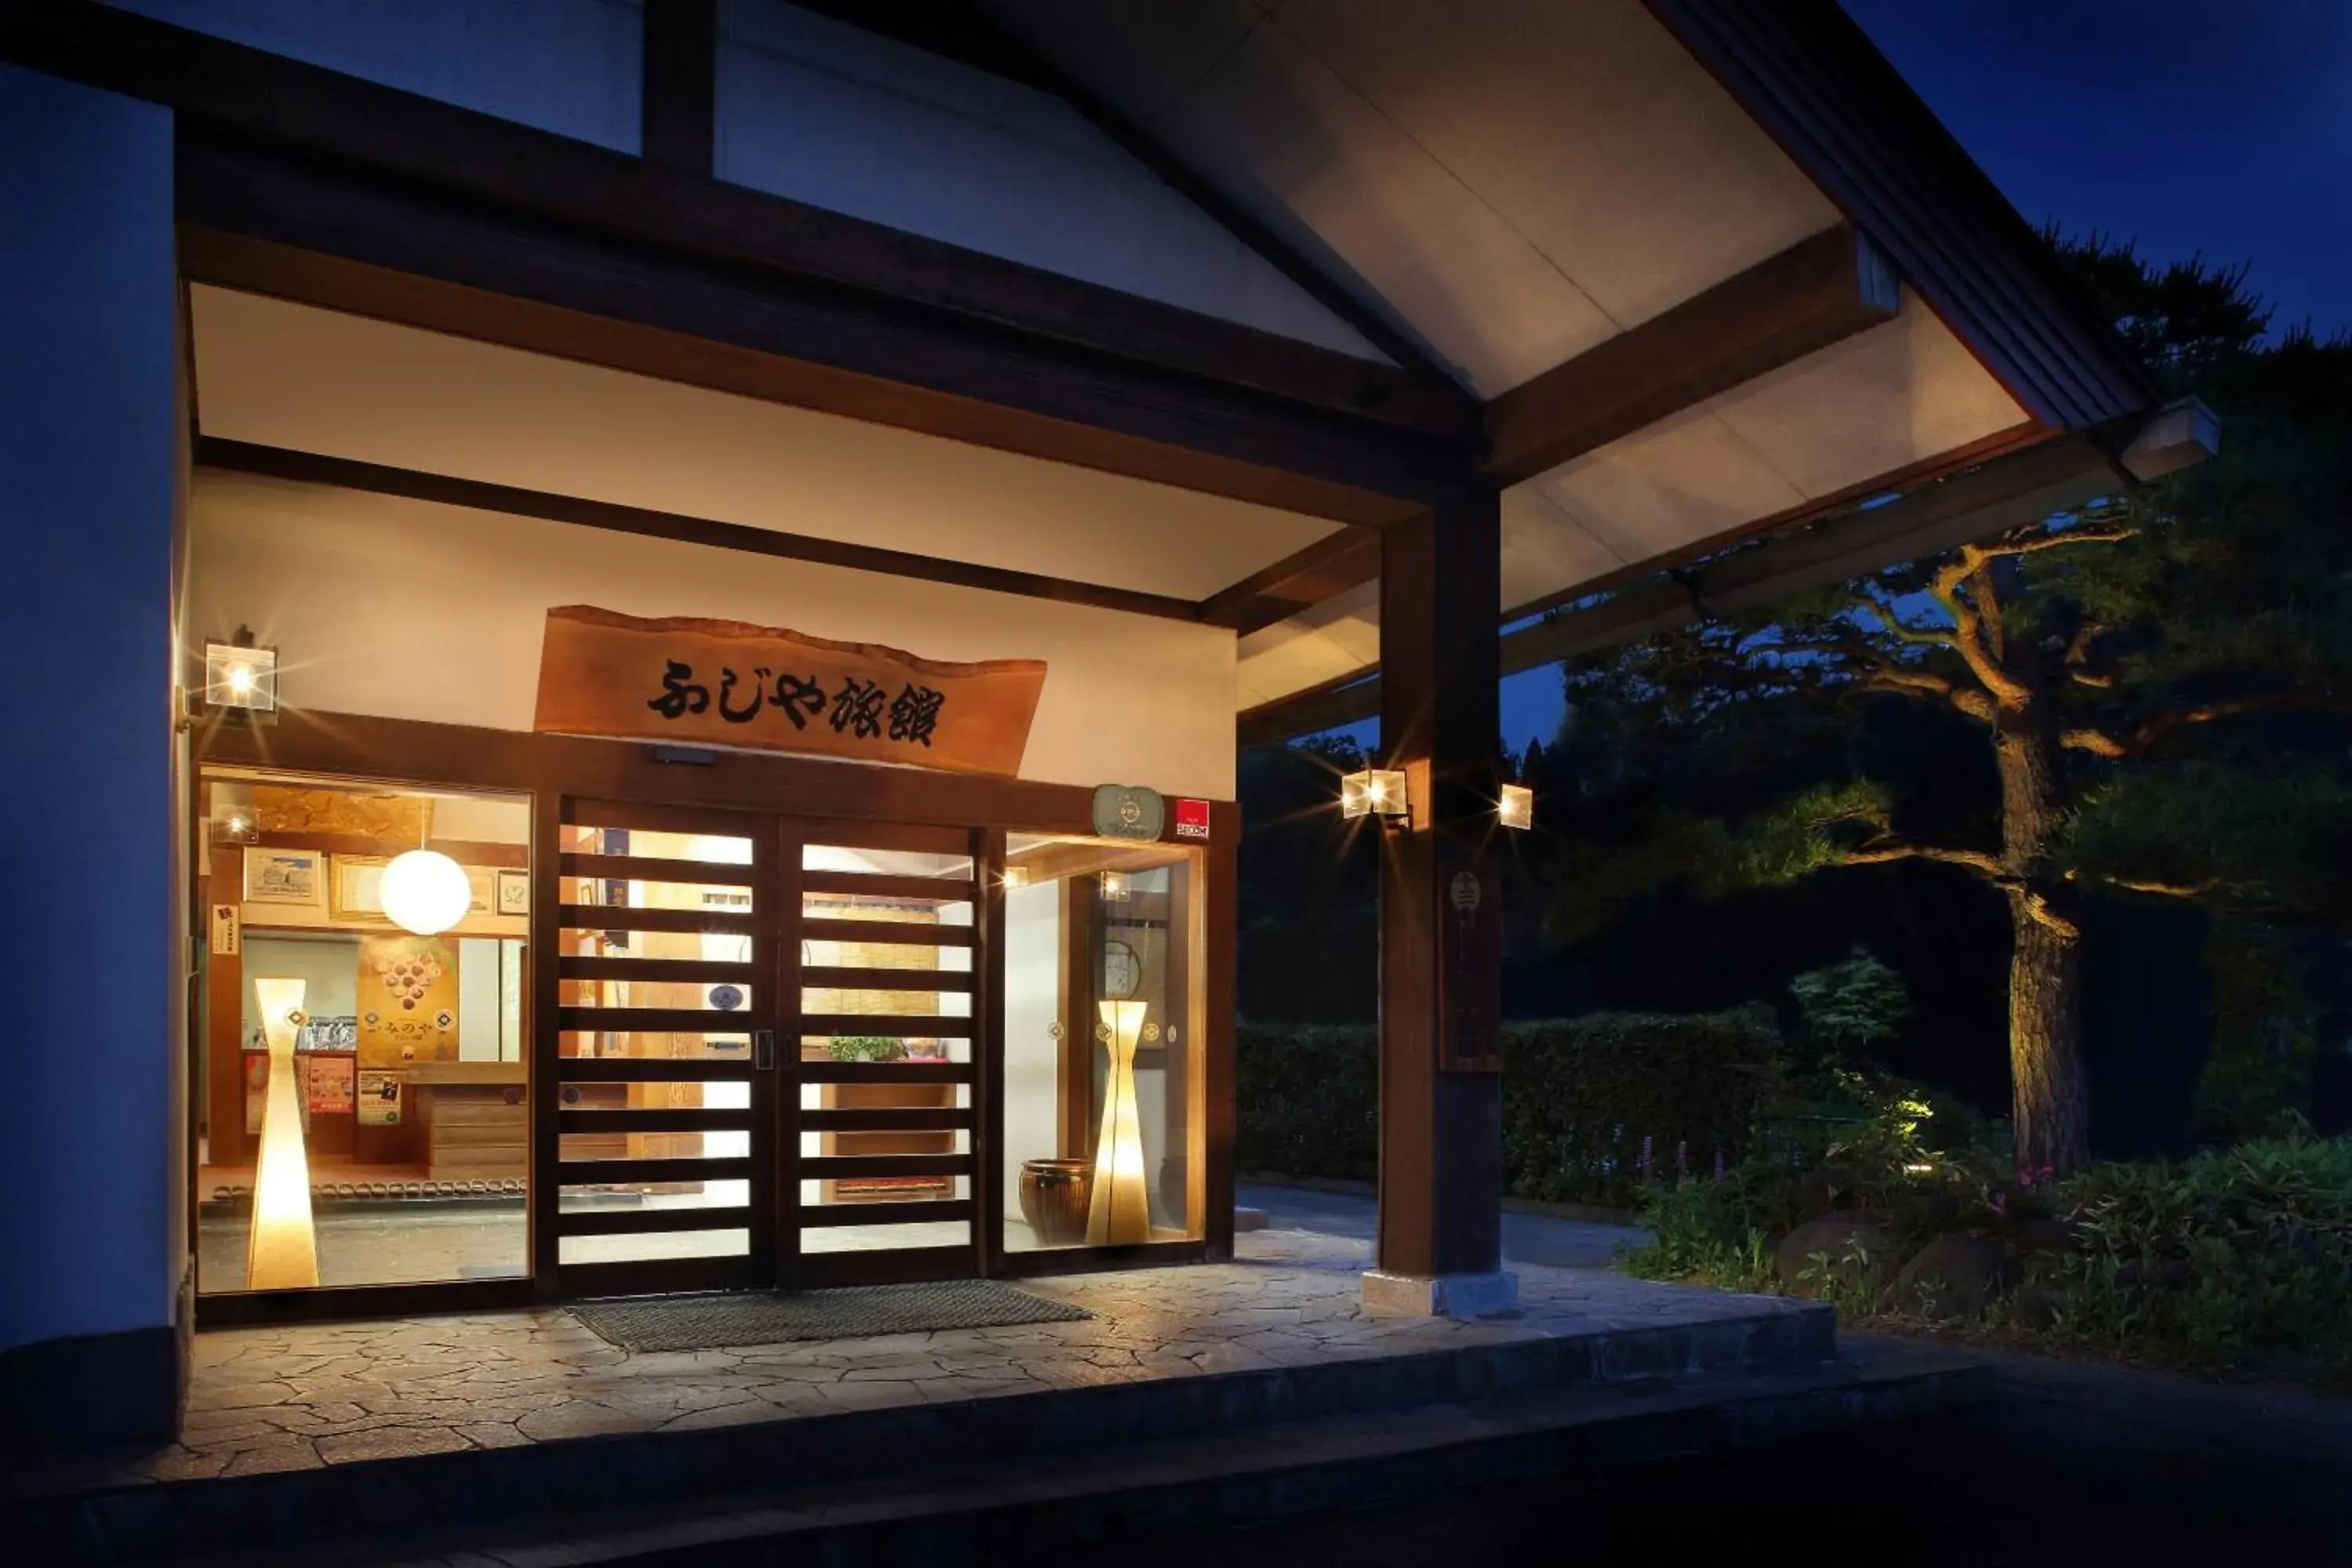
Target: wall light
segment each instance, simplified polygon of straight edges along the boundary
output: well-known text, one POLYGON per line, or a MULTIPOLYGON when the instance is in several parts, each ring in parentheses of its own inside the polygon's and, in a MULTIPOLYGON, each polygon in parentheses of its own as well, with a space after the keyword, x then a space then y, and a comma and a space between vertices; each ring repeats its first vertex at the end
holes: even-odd
POLYGON ((1507 784, 1501 786, 1497 815, 1500 826, 1508 828, 1524 830, 1531 827, 1534 799, 1533 790, 1528 786, 1507 784))
POLYGON ((268 1076, 247 1248, 247 1289, 316 1288, 320 1281, 300 1100, 296 1081, 295 1046, 307 984, 303 979, 257 977, 254 982, 257 1009, 268 1046, 268 1076))
POLYGON ((1022 889, 1030 885, 1030 875, 1028 868, 1018 866, 1006 866, 1003 875, 1003 886, 1008 889, 1022 889))
POLYGON ((437 851, 421 848, 402 853, 384 866, 379 893, 383 912, 394 923, 416 935, 433 937, 462 921, 472 904, 471 887, 462 866, 437 851))
POLYGON ((1104 1000, 1097 1006, 1108 1037, 1109 1064, 1089 1207, 1087 1239, 1089 1245, 1120 1245, 1150 1241, 1150 1226, 1135 1078, 1134 1058, 1144 1024, 1147 1005, 1140 1001, 1104 1000))
POLYGON ((1341 809, 1343 817, 1351 819, 1370 815, 1399 818, 1410 813, 1406 774, 1402 770, 1370 769, 1343 776, 1341 783, 1341 809))
POLYGON ((1126 901, 1129 896, 1129 879, 1126 872, 1115 870, 1106 870, 1100 874, 1100 887, 1103 899, 1108 901, 1126 901))
POLYGON ((204 701, 207 707, 260 712, 275 712, 278 698, 277 650, 241 644, 207 642, 204 650, 204 701))

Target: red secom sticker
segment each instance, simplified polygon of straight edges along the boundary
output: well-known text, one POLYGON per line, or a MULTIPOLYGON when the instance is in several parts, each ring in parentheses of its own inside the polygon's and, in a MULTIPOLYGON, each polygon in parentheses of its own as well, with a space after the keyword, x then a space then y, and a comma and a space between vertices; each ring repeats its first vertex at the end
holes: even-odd
POLYGON ((1176 803, 1175 837, 1207 841, 1210 837, 1210 803, 1204 800, 1180 798, 1176 803))

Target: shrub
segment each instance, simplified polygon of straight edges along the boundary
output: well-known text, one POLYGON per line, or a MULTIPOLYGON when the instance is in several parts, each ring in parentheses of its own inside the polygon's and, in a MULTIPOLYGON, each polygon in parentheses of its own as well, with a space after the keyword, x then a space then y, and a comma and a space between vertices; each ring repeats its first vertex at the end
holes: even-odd
MULTIPOLYGON (((1540 1200, 1633 1204, 1646 1184, 1641 1168, 1643 1139, 1651 1140, 1654 1173, 1675 1171, 1677 1145, 1686 1145, 1694 1172, 1709 1171, 1717 1150, 1736 1162, 1778 1078, 1779 1040, 1768 1016, 1746 1011, 1706 1016, 1597 1014, 1569 1020, 1511 1023, 1504 1026, 1503 1162, 1507 1192, 1540 1200)), ((1371 1181, 1378 1166, 1377 1037, 1371 1026, 1279 1027, 1244 1025, 1238 1030, 1238 1163, 1242 1169, 1371 1181)))
POLYGON ((2352 1144, 2298 1134, 2203 1152, 2180 1164, 2092 1165, 2060 1183, 2057 1205, 2076 1228, 2079 1247, 2035 1270, 2059 1332, 2125 1348, 2155 1344, 2178 1352, 2193 1364, 2214 1370, 2282 1352, 2342 1354, 2352 1346, 2352 1144))
POLYGON ((1792 1183, 1785 1163, 1765 1155, 1730 1166, 1721 1180, 1707 1176, 1652 1183, 1643 1194, 1640 1219, 1652 1239, 1624 1258, 1625 1270, 1641 1278, 1685 1281, 1732 1290, 1763 1293, 1776 1289, 1771 1243, 1788 1226, 1792 1202, 1792 1183))

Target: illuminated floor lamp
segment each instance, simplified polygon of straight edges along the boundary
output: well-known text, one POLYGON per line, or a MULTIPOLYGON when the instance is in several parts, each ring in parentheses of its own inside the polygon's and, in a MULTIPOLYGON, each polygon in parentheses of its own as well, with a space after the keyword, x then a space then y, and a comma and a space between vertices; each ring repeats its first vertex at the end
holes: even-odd
POLYGON ((1088 1216, 1087 1240, 1090 1245, 1113 1245, 1145 1242, 1150 1239, 1149 1208, 1135 1086, 1134 1059, 1146 1013, 1145 1002, 1105 1000, 1098 1004, 1101 1018, 1108 1032, 1109 1070, 1088 1216))
POLYGON ((294 1048, 306 987, 302 979, 257 978, 253 984, 268 1048, 268 1072, 247 1249, 247 1289, 273 1289, 317 1287, 320 1279, 300 1105, 294 1068, 294 1048))

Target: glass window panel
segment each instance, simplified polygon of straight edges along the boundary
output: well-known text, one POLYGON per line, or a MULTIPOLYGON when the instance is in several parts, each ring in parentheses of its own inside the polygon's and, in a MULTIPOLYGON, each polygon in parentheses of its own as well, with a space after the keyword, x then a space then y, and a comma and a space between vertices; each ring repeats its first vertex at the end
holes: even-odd
POLYGON ((570 1236, 559 1237, 559 1261, 565 1265, 717 1257, 743 1257, 750 1252, 750 1233, 747 1227, 617 1236, 570 1236))

